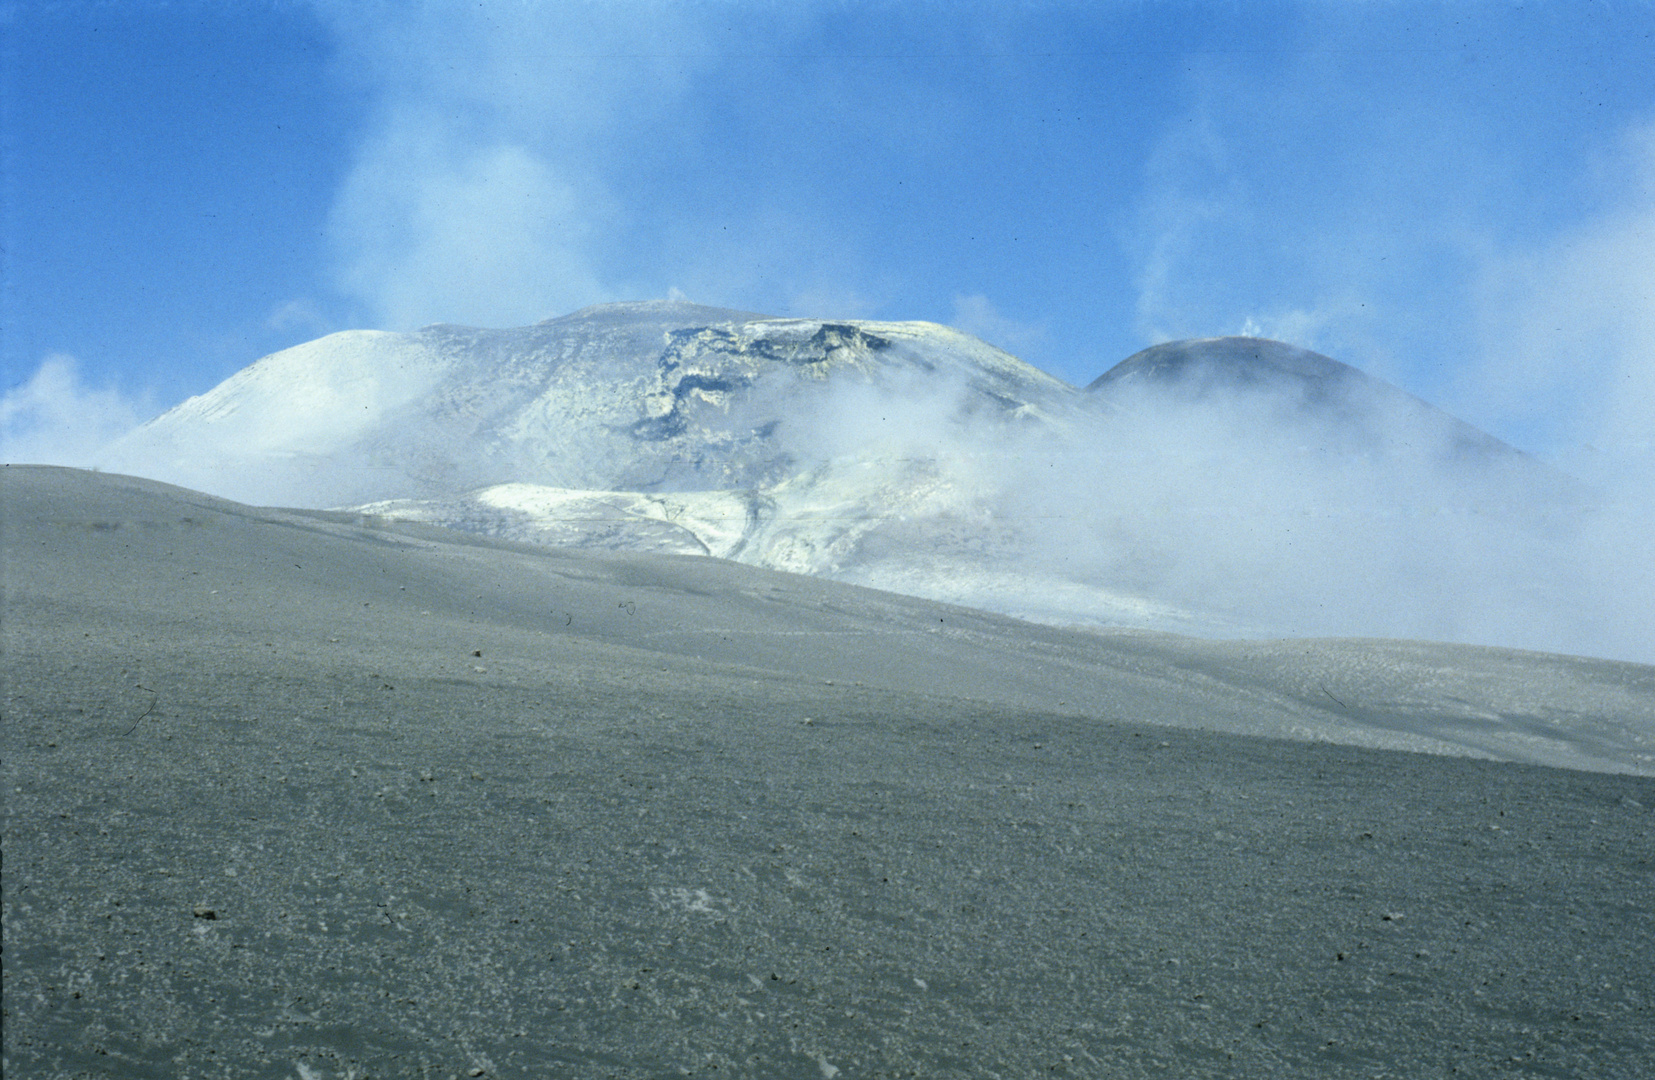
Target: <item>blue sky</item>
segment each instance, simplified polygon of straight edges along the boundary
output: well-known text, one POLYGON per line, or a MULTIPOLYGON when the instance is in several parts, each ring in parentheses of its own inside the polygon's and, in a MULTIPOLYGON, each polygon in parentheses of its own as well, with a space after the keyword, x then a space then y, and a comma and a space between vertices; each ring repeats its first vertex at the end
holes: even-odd
POLYGON ((74 423, 104 434, 202 391, 264 354, 339 329, 453 323, 520 326, 598 301, 672 296, 774 314, 933 320, 963 326, 1078 385, 1158 339, 1251 332, 1318 349, 1392 381, 1529 449, 1565 460, 1581 446, 1648 448, 1655 407, 1655 6, 1648 2, 1487 4, 814 3, 213 3, 0 3, 4 40, 4 422, 14 427, 74 423))

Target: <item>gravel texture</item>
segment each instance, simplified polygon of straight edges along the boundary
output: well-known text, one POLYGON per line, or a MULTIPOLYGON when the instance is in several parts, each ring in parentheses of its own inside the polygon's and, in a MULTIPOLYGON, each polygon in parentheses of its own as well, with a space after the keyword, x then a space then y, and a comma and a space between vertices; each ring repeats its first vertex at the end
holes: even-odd
MULTIPOLYGON (((1143 657, 1094 634, 1091 677, 1012 670, 1006 649, 1082 647, 1048 628, 990 649, 1024 624, 706 560, 548 553, 370 521, 254 510, 133 480, 10 466, 4 478, 4 1073, 9 1077, 1031 1077, 1644 1077, 1655 1054, 1655 780, 1642 776, 1237 734, 1250 708, 1269 732, 1297 717, 1259 688, 1249 696, 1190 660, 1155 693, 1143 657), (1155 708, 1196 710, 1212 697, 1218 731, 1144 723, 1155 708), (905 619, 969 623, 956 636, 903 629, 905 619)), ((1621 694, 1649 670, 1615 665, 1621 694)))

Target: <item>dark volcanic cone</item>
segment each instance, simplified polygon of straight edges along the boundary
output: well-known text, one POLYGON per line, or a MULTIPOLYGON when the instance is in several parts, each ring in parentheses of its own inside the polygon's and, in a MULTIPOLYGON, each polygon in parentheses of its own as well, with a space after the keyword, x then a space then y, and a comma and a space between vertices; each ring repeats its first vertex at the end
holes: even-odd
POLYGON ((1395 441, 1398 430, 1424 429, 1454 457, 1495 461, 1523 461, 1540 469, 1540 463, 1491 435, 1378 378, 1322 354, 1274 340, 1235 336, 1166 342, 1145 349, 1124 360, 1087 386, 1086 390, 1113 401, 1142 390, 1162 392, 1184 401, 1205 401, 1224 395, 1275 395, 1296 402, 1306 413, 1332 419, 1375 449, 1395 441))

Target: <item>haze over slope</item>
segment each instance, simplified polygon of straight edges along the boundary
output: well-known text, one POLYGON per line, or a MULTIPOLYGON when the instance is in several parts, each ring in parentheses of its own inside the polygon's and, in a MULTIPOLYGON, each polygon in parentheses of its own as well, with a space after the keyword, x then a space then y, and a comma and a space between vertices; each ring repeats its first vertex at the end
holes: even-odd
POLYGON ((143 479, 50 467, 6 466, 0 474, 5 589, 13 657, 29 655, 24 643, 88 620, 101 641, 126 640, 145 623, 172 626, 204 658, 245 651, 258 633, 274 659, 351 667, 362 649, 393 663, 400 682, 490 674, 481 684, 517 684, 548 665, 575 700, 611 678, 681 694, 748 693, 754 681, 800 693, 878 693, 948 709, 979 708, 1132 722, 1655 776, 1655 668, 1617 662, 1425 643, 1325 641, 1213 642, 1151 632, 1037 626, 989 613, 712 559, 658 553, 585 551, 520 544, 352 513, 259 509, 143 479))
POLYGON ((1402 1076, 1531 1072, 1621 1080, 1655 1048, 1650 873, 1655 667, 1499 650, 1398 642, 1212 642, 1146 632, 1062 629, 710 558, 544 548, 353 514, 256 509, 141 479, 59 468, 0 468, 0 572, 4 578, 5 1074, 35 1077, 706 1076, 763 1078, 873 1075, 1372 1078, 1378 1061, 1402 1076))
POLYGON ((340 333, 267 358, 118 442, 101 464, 256 503, 345 506, 538 542, 719 556, 1049 621, 1141 626, 1220 635, 1349 635, 1441 639, 1646 660, 1655 658, 1655 586, 1637 554, 1637 520, 1613 516, 1587 490, 1464 423, 1332 359, 1259 339, 1217 339, 1164 346, 1133 358, 1082 392, 964 333, 932 324, 780 319, 674 302, 604 305, 514 331, 435 326, 412 334, 340 333))

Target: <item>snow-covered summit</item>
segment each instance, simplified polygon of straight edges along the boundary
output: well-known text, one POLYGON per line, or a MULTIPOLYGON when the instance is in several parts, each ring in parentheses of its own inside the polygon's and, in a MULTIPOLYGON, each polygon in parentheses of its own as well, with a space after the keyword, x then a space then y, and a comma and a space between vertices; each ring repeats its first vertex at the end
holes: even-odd
POLYGON ((528 327, 498 330, 438 324, 405 334, 359 331, 336 334, 274 354, 151 422, 111 449, 106 466, 141 465, 140 471, 243 500, 315 506, 393 498, 440 497, 493 483, 520 482, 608 490, 698 489, 763 486, 785 478, 799 448, 794 432, 839 409, 842 391, 902 393, 920 382, 958 394, 960 407, 1032 418, 1074 393, 1067 385, 968 335, 937 324, 783 319, 671 301, 599 305, 528 327))
POLYGON ((1158 346, 1130 358, 1083 391, 961 331, 932 323, 783 318, 672 301, 599 305, 530 326, 497 330, 435 324, 413 333, 340 333, 269 356, 126 437, 101 465, 256 503, 361 510, 548 544, 710 555, 1056 622, 1143 626, 1210 634, 1340 634, 1430 638, 1567 650, 1580 633, 1557 557, 1542 468, 1472 427, 1328 357, 1260 339, 1211 339, 1158 346))

